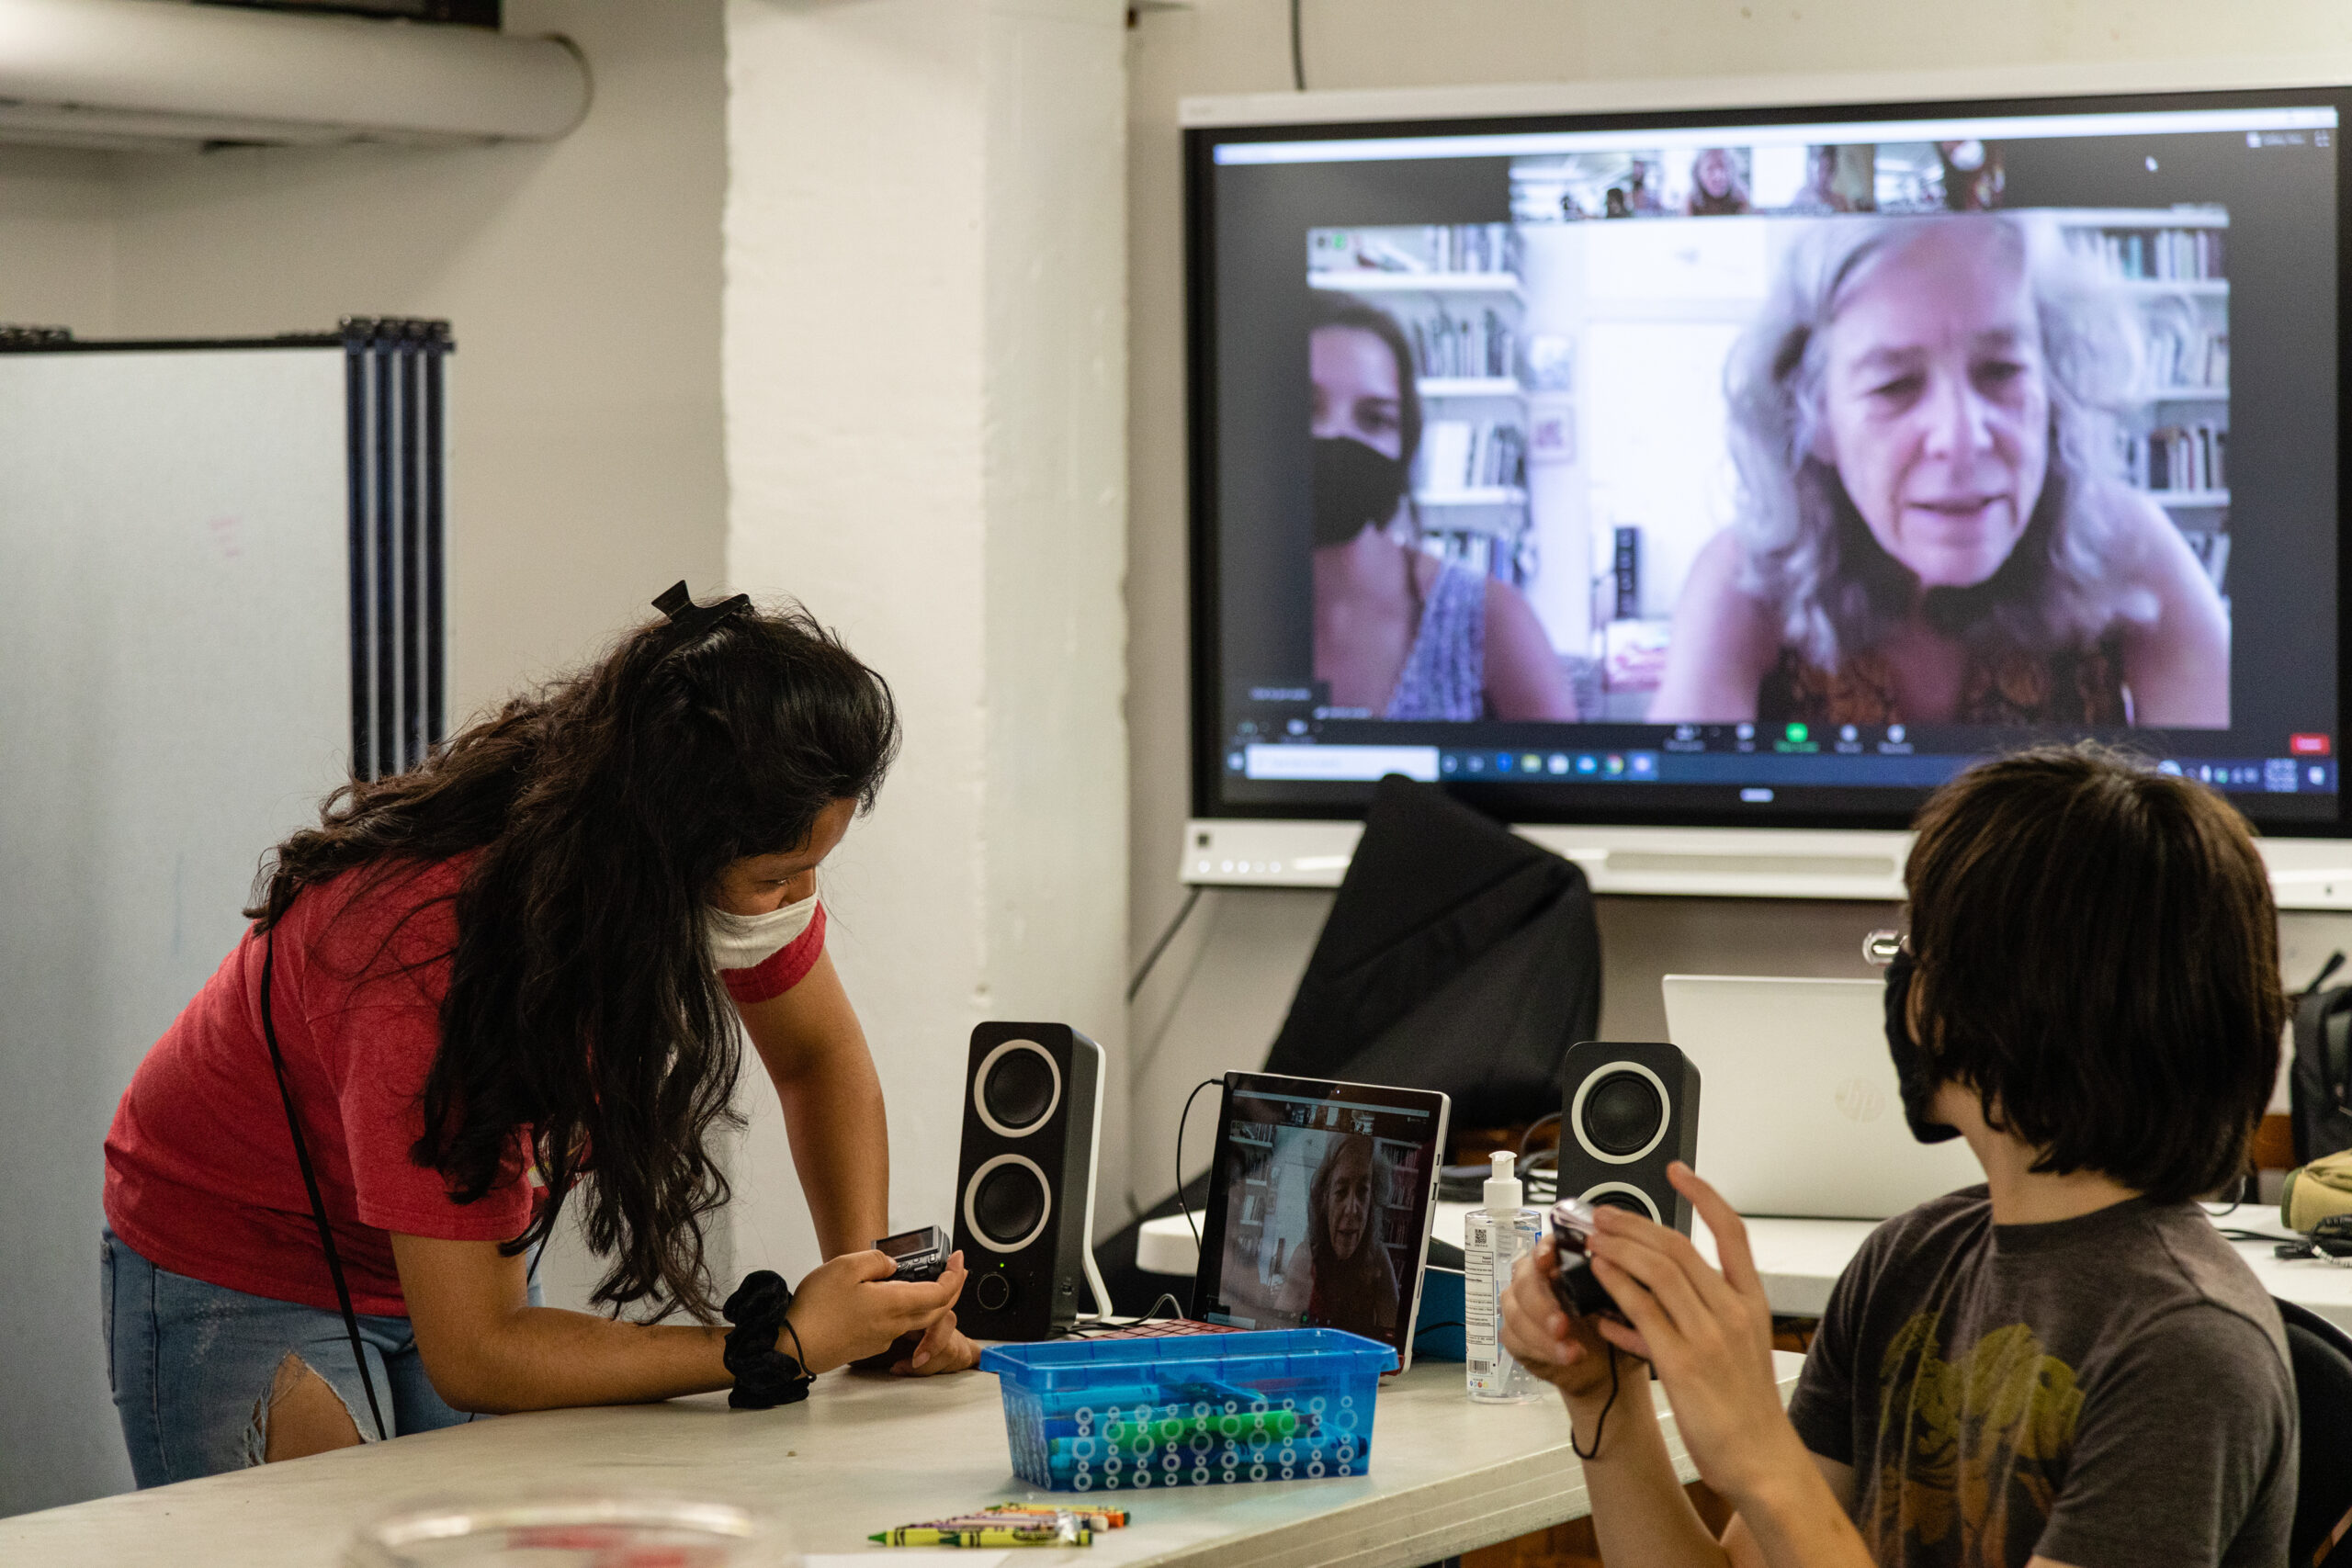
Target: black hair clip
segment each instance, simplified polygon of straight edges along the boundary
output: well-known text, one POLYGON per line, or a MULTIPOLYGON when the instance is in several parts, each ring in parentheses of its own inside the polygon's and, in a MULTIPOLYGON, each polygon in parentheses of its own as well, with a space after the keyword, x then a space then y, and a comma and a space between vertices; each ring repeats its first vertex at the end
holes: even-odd
POLYGON ((673 625, 684 630, 691 637, 700 636, 732 615, 752 609, 752 601, 748 595, 740 593, 712 605, 698 606, 694 604, 686 582, 681 580, 651 602, 654 607, 662 611, 673 625))

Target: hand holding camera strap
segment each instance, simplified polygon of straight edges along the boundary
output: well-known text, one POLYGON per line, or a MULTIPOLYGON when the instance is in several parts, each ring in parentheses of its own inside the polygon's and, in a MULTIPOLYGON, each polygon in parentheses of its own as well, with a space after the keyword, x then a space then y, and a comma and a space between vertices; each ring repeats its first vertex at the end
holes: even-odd
POLYGON ((274 963, 275 922, 266 937, 260 1010, 263 1030, 281 1097, 298 1163, 349 1341, 379 1440, 389 1437, 358 1330, 355 1309, 333 1237, 314 1170, 300 1127, 284 1060, 274 1029, 271 1002, 274 963))

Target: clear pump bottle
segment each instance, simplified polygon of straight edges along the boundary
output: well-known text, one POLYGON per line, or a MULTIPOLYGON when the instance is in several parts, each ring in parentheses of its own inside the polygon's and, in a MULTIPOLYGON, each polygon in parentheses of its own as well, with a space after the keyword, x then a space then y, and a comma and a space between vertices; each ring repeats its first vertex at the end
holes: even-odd
POLYGON ((1515 1175, 1515 1156, 1505 1150, 1492 1155, 1492 1173, 1484 1187, 1484 1206, 1466 1215, 1464 1241, 1464 1316, 1467 1390, 1472 1400, 1489 1403, 1520 1403, 1534 1398, 1541 1391, 1541 1383, 1511 1358, 1499 1343, 1500 1303, 1518 1258, 1534 1248, 1542 1233, 1542 1213, 1524 1205, 1523 1185, 1515 1175))

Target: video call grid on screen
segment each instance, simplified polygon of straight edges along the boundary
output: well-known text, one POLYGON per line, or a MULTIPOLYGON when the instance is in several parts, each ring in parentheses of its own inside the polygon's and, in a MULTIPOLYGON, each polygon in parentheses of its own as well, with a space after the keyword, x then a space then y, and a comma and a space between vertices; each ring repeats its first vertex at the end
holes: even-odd
POLYGON ((1422 1256, 1435 1129, 1433 1114, 1415 1107, 1348 1098, 1344 1087, 1331 1097, 1290 1095, 1254 1088, 1230 1094, 1218 1154, 1222 1206, 1212 1211, 1204 1247, 1221 1259, 1214 1294, 1200 1309, 1209 1320, 1254 1329, 1328 1325, 1394 1341, 1400 1314, 1409 1310, 1422 1256), (1334 1255, 1332 1281, 1318 1280, 1315 1263, 1334 1255))
POLYGON ((2340 504, 2339 94, 2331 89, 2038 103, 1192 131, 1196 814, 1354 816, 1386 771, 1449 782, 1514 819, 1891 826, 1973 757, 2037 739, 2101 737, 2222 788, 2274 829, 2335 829, 2340 504), (1774 352, 1796 336, 1814 356, 1776 382, 1774 352), (1419 427, 1408 452, 1396 413, 1408 380, 1419 427))

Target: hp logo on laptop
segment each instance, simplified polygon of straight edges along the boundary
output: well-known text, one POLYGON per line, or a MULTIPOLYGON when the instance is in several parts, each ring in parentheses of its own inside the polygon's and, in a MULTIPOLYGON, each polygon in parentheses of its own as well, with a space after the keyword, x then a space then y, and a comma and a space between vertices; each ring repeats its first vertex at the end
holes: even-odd
POLYGON ((1880 1086, 1860 1076, 1854 1076, 1842 1080, 1834 1090, 1833 1100, 1839 1113, 1854 1123, 1866 1123, 1876 1121, 1886 1109, 1886 1096, 1880 1086))

